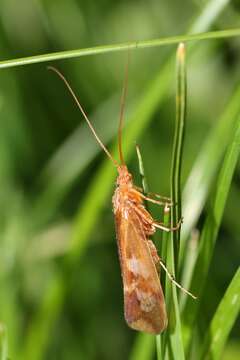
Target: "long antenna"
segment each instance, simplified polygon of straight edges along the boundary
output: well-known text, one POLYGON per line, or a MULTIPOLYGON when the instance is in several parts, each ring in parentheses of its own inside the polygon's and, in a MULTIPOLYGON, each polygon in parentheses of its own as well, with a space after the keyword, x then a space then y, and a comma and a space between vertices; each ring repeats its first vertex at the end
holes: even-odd
POLYGON ((125 165, 122 148, 122 134, 123 122, 124 112, 126 100, 128 83, 128 76, 129 62, 130 58, 129 49, 128 51, 127 62, 125 68, 125 74, 122 92, 120 106, 120 116, 119 120, 118 139, 118 145, 120 161, 122 165, 125 165))
POLYGON ((52 70, 54 72, 62 79, 69 91, 78 107, 87 123, 97 141, 106 154, 117 168, 119 165, 118 163, 113 157, 108 150, 104 145, 98 136, 88 117, 82 107, 77 97, 74 92, 69 83, 64 76, 59 70, 54 67, 50 66, 47 67, 48 70, 52 70))

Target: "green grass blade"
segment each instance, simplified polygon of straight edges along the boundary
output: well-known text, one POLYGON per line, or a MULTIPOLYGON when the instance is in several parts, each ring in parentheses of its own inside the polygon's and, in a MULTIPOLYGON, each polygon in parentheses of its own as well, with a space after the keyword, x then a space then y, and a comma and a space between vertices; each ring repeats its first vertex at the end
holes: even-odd
POLYGON ((147 334, 141 333, 137 335, 137 336, 131 351, 131 353, 129 357, 129 360, 150 360, 154 358, 155 348, 155 336, 147 334))
MULTIPOLYGON (((174 140, 171 176, 171 197, 174 204, 171 213, 172 218, 171 224, 175 225, 181 217, 181 174, 182 156, 184 135, 186 108, 186 76, 185 53, 185 47, 182 43, 178 46, 177 55, 177 80, 176 103, 176 120, 174 140)), ((174 284, 170 284, 168 278, 166 278, 166 301, 169 311, 169 327, 168 331, 170 352, 172 359, 185 359, 181 328, 180 313, 178 301, 177 290, 174 284)), ((175 231, 171 233, 171 240, 169 241, 167 253, 167 264, 173 275, 177 274, 177 264, 180 236, 180 231, 175 231)))
POLYGON ((209 328, 204 338, 201 359, 204 360, 216 360, 220 359, 221 354, 223 350, 225 343, 235 321, 239 313, 240 307, 240 267, 236 272, 223 297, 218 307, 212 320, 209 328))
MULTIPOLYGON (((177 81, 176 104, 176 122, 174 138, 173 149, 172 169, 171 173, 172 193, 172 199, 173 203, 178 205, 172 207, 172 224, 176 225, 179 220, 182 216, 181 193, 181 169, 182 161, 183 145, 185 125, 186 109, 186 77, 185 54, 185 47, 183 43, 179 45, 177 55, 177 81)), ((178 267, 178 261, 180 238, 180 232, 173 232, 174 250, 174 260, 176 272, 178 267)))
POLYGON ((54 322, 55 322, 58 315, 58 311, 62 306, 63 299, 65 294, 61 293, 65 291, 66 287, 64 283, 64 279, 60 274, 54 277, 49 285, 42 303, 41 304, 41 311, 37 313, 33 323, 30 324, 27 332, 28 338, 22 351, 19 355, 19 359, 25 360, 26 359, 32 359, 41 360, 43 357, 43 351, 49 338, 49 330, 54 322))
MULTIPOLYGON (((166 304, 168 311, 168 327, 166 331, 162 336, 162 346, 164 354, 164 359, 168 353, 169 359, 175 360, 176 359, 183 360, 185 359, 183 343, 182 335, 180 314, 179 307, 178 303, 177 290, 174 284, 170 283, 170 280, 166 276, 165 293, 165 298, 166 304)), ((174 275, 174 255, 173 242, 169 237, 168 245, 166 262, 169 271, 174 275)), ((160 357, 157 359, 161 359, 160 357)))
MULTIPOLYGON (((237 125, 232 135, 224 161, 220 171, 216 185, 216 191, 211 205, 208 211, 208 215, 201 235, 199 252, 194 271, 191 283, 191 290, 201 299, 204 284, 207 276, 212 255, 220 225, 231 182, 232 178, 237 162, 240 150, 240 120, 238 115, 237 120, 237 125)), ((196 319, 200 301, 194 302, 190 299, 187 299, 183 314, 185 331, 185 338, 187 346, 188 346, 192 332, 192 329, 196 319)))
MULTIPOLYGON (((181 280, 181 284, 187 289, 189 288, 191 280, 194 270, 196 261, 198 254, 198 250, 199 238, 200 234, 198 230, 195 229, 192 233, 190 238, 187 244, 186 253, 184 259, 184 272, 182 273, 181 280)), ((187 299, 186 294, 182 293, 181 291, 180 298, 180 306, 181 312, 184 307, 187 299)))
POLYGON ((74 50, 64 51, 53 53, 39 55, 16 59, 3 61, 0 62, 0 69, 30 64, 60 60, 65 59, 74 58, 82 56, 102 54, 112 52, 127 50, 139 49, 143 48, 177 44, 181 42, 199 41, 201 40, 226 38, 240 36, 240 28, 235 28, 237 29, 232 29, 217 31, 208 32, 196 34, 184 35, 162 38, 145 41, 139 41, 129 42, 112 45, 96 46, 96 47, 74 50))
POLYGON ((139 146, 137 144, 136 148, 137 154, 138 159, 139 171, 141 178, 142 186, 144 195, 145 194, 147 194, 149 190, 148 189, 147 179, 146 178, 144 168, 142 157, 139 146))
POLYGON ((177 291, 176 288, 172 290, 172 305, 169 316, 169 349, 170 349, 169 353, 171 354, 170 359, 172 358, 173 360, 177 359, 180 360, 184 360, 185 358, 183 343, 182 334, 181 321, 179 308, 178 301, 177 291))
MULTIPOLYGON (((169 339, 168 338, 168 329, 161 334, 156 336, 157 352, 158 360, 165 359, 166 355, 168 351, 167 344, 169 339)), ((160 258, 164 260, 167 264, 168 262, 169 246, 170 240, 171 242, 170 234, 166 232, 162 232, 161 235, 160 242, 161 240, 160 258)), ((166 273, 162 271, 161 272, 161 284, 163 289, 165 289, 164 293, 167 310, 171 304, 170 302, 171 296, 171 284, 169 284, 169 279, 167 279, 166 273)), ((165 210, 163 214, 163 220, 164 224, 169 225, 170 221, 170 213, 169 209, 163 209, 165 210)))
POLYGON ((0 360, 7 360, 8 356, 8 348, 7 333, 5 325, 2 323, 0 323, 0 360))
POLYGON ((208 193, 210 187, 216 174, 218 168, 221 162, 228 143, 234 131, 234 125, 236 121, 236 117, 240 110, 240 104, 239 100, 240 96, 240 86, 238 86, 223 114, 218 122, 212 130, 204 143, 197 159, 184 188, 183 197, 183 211, 184 223, 182 229, 182 233, 180 253, 180 264, 182 264, 185 251, 185 244, 190 232, 196 223, 205 203, 208 193))
POLYGON ((201 14, 198 18, 194 23, 191 30, 195 33, 203 31, 203 28, 208 29, 212 24, 221 12, 226 6, 230 1, 228 0, 209 0, 211 1, 207 1, 206 5, 203 9, 201 14))

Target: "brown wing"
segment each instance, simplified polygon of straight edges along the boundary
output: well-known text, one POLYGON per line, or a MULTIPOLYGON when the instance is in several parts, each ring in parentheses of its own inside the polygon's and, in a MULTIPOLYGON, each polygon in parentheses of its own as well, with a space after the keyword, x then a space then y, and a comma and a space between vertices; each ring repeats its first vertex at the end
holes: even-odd
POLYGON ((122 273, 124 292, 124 302, 125 318, 129 326, 137 330, 152 333, 159 333, 165 329, 167 325, 167 318, 164 299, 160 282, 155 265, 152 258, 150 249, 143 228, 141 221, 135 211, 133 206, 130 205, 116 212, 116 228, 119 252, 122 273))

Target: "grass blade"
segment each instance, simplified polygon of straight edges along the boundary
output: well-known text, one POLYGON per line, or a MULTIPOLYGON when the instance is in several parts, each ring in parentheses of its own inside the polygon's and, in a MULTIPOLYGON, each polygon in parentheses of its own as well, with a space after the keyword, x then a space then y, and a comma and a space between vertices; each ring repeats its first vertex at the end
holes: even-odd
POLYGON ((138 159, 139 171, 141 178, 142 185, 143 191, 143 193, 147 195, 148 191, 149 191, 148 188, 147 180, 145 174, 143 162, 139 146, 137 144, 136 147, 137 155, 138 159))
MULTIPOLYGON (((238 115, 237 127, 236 127, 231 140, 229 143, 228 150, 224 159, 223 165, 220 172, 216 186, 216 191, 211 206, 208 211, 208 215, 201 235, 199 252, 191 283, 191 288, 200 298, 202 293, 209 267, 211 259, 222 217, 230 186, 232 178, 238 158, 240 150, 240 120, 238 115)), ((187 299, 183 314, 184 314, 186 347, 188 346, 192 332, 192 328, 196 319, 199 307, 199 302, 193 303, 191 299, 187 299)))
POLYGON ((229 2, 229 0, 211 0, 207 2, 205 7, 204 7, 201 15, 195 22, 192 27, 192 32, 199 32, 204 31, 201 29, 205 28, 208 29, 223 9, 229 2))
MULTIPOLYGON (((187 290, 189 287, 195 266, 196 261, 198 253, 199 233, 199 231, 195 229, 196 230, 192 231, 191 236, 187 244, 186 255, 185 253, 184 262, 184 271, 181 277, 181 283, 187 290)), ((182 308, 183 309, 187 299, 186 295, 182 292, 180 295, 180 308, 182 312, 182 308)))
POLYGON ((238 86, 223 114, 218 123, 212 130, 204 143, 197 159, 184 188, 183 197, 183 202, 184 206, 183 209, 184 223, 182 229, 182 233, 180 253, 180 264, 182 264, 186 241, 190 232, 196 223, 205 203, 209 189, 212 183, 225 151, 230 138, 231 138, 233 133, 237 115, 240 110, 240 104, 239 100, 240 96, 240 86, 238 86))
MULTIPOLYGON (((168 351, 167 343, 169 343, 168 334, 168 330, 166 330, 163 334, 157 335, 156 338, 157 350, 158 360, 161 360, 162 358, 167 359, 167 355, 166 355, 168 351)), ((171 242, 170 235, 170 234, 166 232, 162 232, 160 240, 161 242, 160 254, 160 258, 167 262, 168 264, 169 244, 170 240, 171 242)), ((161 275, 161 280, 162 288, 165 289, 164 296, 165 294, 165 301, 167 309, 170 307, 171 303, 170 304, 171 294, 171 287, 168 281, 166 274, 162 270, 161 275)), ((163 221, 166 226, 168 226, 170 222, 170 209, 166 208, 163 213, 163 221)))
POLYGON ((7 333, 5 325, 2 323, 0 323, 0 360, 7 360, 8 354, 8 348, 7 333))
MULTIPOLYGON (((173 203, 178 205, 172 207, 172 224, 175 225, 179 220, 182 216, 181 195, 181 169, 182 161, 183 145, 185 125, 186 109, 186 77, 185 54, 185 47, 183 43, 181 43, 178 48, 177 55, 177 81, 176 104, 176 125, 174 137, 173 152, 171 179, 172 197, 173 203)), ((175 269, 179 268, 178 267, 178 261, 180 238, 180 232, 176 231, 178 232, 173 232, 174 250, 174 257, 175 269)))
MULTIPOLYGON (((174 204, 172 208, 171 215, 172 225, 175 225, 181 217, 181 172, 182 156, 186 109, 186 78, 185 55, 185 47, 182 43, 178 46, 177 55, 177 80, 176 103, 176 122, 174 139, 171 178, 171 197, 174 204)), ((177 290, 174 284, 170 284, 167 278, 166 285, 166 302, 169 309, 169 328, 168 333, 169 339, 170 353, 173 359, 185 359, 181 327, 180 314, 177 294, 177 290)), ((174 276, 177 272, 177 268, 180 236, 180 231, 175 231, 171 233, 171 241, 169 241, 167 259, 168 266, 174 276)))
POLYGON ((155 337, 152 335, 141 333, 137 335, 137 336, 131 351, 131 353, 129 357, 129 360, 150 360, 154 358, 155 346, 155 337))
POLYGON ((139 41, 129 42, 112 45, 96 46, 96 47, 74 50, 45 54, 16 59, 3 61, 0 62, 0 69, 36 63, 54 61, 64 59, 74 58, 82 56, 102 54, 112 52, 127 50, 139 49, 143 48, 177 44, 181 42, 196 41, 211 39, 216 39, 232 37, 240 36, 240 28, 235 28, 237 29, 232 29, 217 31, 208 32, 196 34, 184 35, 163 38, 144 41, 139 41))
POLYGON ((233 278, 226 291, 224 296, 219 305, 212 320, 209 328, 205 336, 203 344, 201 360, 215 360, 219 359, 223 350, 225 343, 235 321, 238 315, 240 308, 240 267, 236 272, 233 278))

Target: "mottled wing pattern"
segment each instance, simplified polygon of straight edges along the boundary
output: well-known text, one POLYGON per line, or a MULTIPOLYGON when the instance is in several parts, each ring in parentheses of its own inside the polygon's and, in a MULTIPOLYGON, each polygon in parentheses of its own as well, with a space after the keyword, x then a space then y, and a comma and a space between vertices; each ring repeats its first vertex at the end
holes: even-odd
POLYGON ((116 227, 121 268, 123 280, 124 294, 124 307, 126 320, 130 327, 137 330, 152 333, 159 333, 165 329, 167 325, 167 319, 164 298, 159 278, 144 231, 139 215, 135 211, 133 206, 130 204, 124 207, 116 213, 116 227))

